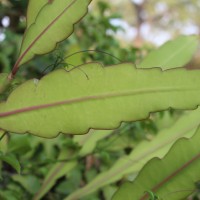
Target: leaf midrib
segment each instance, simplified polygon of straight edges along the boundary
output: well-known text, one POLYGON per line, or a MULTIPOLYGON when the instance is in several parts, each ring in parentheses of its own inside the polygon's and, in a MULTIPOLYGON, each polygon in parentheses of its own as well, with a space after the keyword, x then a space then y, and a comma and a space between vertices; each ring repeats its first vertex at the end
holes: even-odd
POLYGON ((5 117, 21 113, 28 112, 36 110, 58 106, 66 104, 70 104, 88 101, 93 100, 107 99, 112 98, 124 96, 140 95, 144 94, 153 93, 158 93, 173 92, 192 91, 200 90, 200 88, 186 87, 175 87, 177 88, 171 87, 164 87, 162 88, 146 88, 121 92, 113 92, 95 95, 82 97, 74 98, 61 101, 54 102, 45 104, 38 105, 27 107, 22 108, 0 113, 0 117, 5 117))
MULTIPOLYGON (((178 174, 182 172, 185 169, 192 164, 197 160, 200 158, 200 153, 198 153, 198 154, 188 161, 181 166, 166 177, 161 181, 153 188, 152 189, 153 192, 157 191, 160 188, 165 184, 168 182, 178 174)), ((146 200, 148 197, 148 195, 144 195, 144 196, 139 199, 141 200, 146 200)))
POLYGON ((183 47, 177 50, 179 51, 175 51, 175 53, 170 55, 165 61, 166 62, 162 63, 162 65, 166 65, 169 61, 170 60, 171 60, 182 51, 187 47, 188 47, 188 43, 190 43, 190 41, 187 43, 183 46, 181 46, 183 47))

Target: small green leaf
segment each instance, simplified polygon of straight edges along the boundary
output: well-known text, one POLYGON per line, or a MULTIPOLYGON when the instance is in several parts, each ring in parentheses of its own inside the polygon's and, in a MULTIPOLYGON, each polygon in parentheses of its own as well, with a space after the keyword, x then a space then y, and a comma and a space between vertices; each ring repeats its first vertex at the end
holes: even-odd
POLYGON ((0 128, 11 132, 22 133, 28 132, 39 136, 51 138, 56 136, 60 133, 81 134, 87 133, 90 128, 97 129, 113 129, 119 126, 122 121, 134 121, 147 118, 150 112, 167 109, 171 107, 175 109, 195 109, 200 103, 200 71, 190 71, 183 69, 168 70, 164 72, 158 68, 150 69, 137 69, 131 64, 122 64, 104 68, 99 63, 91 63, 83 65, 79 68, 67 72, 63 69, 58 70, 51 73, 44 77, 39 81, 34 79, 26 82, 17 88, 9 97, 7 101, 0 104, 0 128))
POLYGON ((169 41, 163 45, 159 48, 149 53, 144 59, 138 66, 140 68, 144 68, 161 67, 163 70, 172 68, 181 67, 182 67, 189 62, 197 49, 199 43, 199 39, 198 36, 180 36, 174 40, 170 41, 169 41))
POLYGON ((12 178, 15 182, 17 182, 25 188, 30 194, 34 194, 39 190, 41 185, 39 180, 36 176, 30 175, 13 175, 12 178))
POLYGON ((1 152, 0 153, 0 160, 1 160, 5 162, 11 166, 19 173, 20 173, 21 169, 20 163, 19 162, 15 156, 15 155, 10 153, 4 154, 1 152))
POLYGON ((95 148, 98 141, 106 137, 112 133, 112 131, 108 130, 91 130, 88 134, 82 135, 78 135, 74 136, 74 142, 76 142, 82 147, 79 152, 79 156, 85 156, 91 153, 92 153, 95 148))
POLYGON ((147 200, 149 196, 144 194, 144 191, 150 190, 157 194, 161 199, 165 200, 169 200, 186 199, 190 194, 194 192, 196 188, 195 183, 200 180, 200 175, 199 171, 200 165, 200 151, 199 147, 200 135, 200 130, 199 128, 195 135, 190 139, 182 138, 177 141, 170 150, 168 154, 162 159, 154 158, 148 162, 140 172, 134 182, 130 183, 126 183, 120 187, 112 199, 113 200, 124 200, 122 199, 131 200, 135 199, 140 200, 147 200))
POLYGON ((31 150, 31 146, 32 142, 30 137, 28 136, 30 135, 22 135, 14 134, 10 139, 8 144, 8 148, 9 152, 10 152, 16 155, 16 154, 20 156, 20 155, 24 155, 31 150))
MULTIPOLYGON (((77 165, 77 161, 75 160, 71 160, 73 161, 65 162, 59 162, 54 165, 53 166, 48 173, 45 178, 42 184, 42 185, 38 191, 34 196, 33 198, 34 200, 38 200, 42 198, 55 184, 58 179, 66 175, 77 165)), ((66 159, 69 155, 70 151, 66 152, 66 150, 64 150, 60 152, 60 155, 58 159, 66 159)))

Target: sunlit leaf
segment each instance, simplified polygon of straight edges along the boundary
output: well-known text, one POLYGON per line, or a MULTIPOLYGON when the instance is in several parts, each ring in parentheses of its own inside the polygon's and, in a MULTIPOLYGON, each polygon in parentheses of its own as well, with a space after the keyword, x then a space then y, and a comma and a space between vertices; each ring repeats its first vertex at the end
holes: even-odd
POLYGON ((26 27, 27 29, 34 23, 39 12, 43 7, 44 5, 49 3, 49 0, 36 0, 38 1, 33 0, 29 0, 29 2, 27 12, 27 27, 26 27))
POLYGON ((53 0, 44 5, 40 11, 40 7, 46 2, 40 1, 38 6, 34 1, 30 1, 28 16, 28 26, 30 26, 25 33, 23 40, 19 57, 13 69, 13 76, 19 68, 19 66, 33 58, 37 54, 43 54, 47 53, 55 48, 57 42, 59 42, 65 39, 72 33, 74 24, 78 22, 87 12, 87 8, 91 0, 53 0), (36 13, 31 17, 32 12, 36 13))
POLYGON ((179 67, 182 67, 189 62, 197 49, 199 42, 199 38, 196 36, 179 36, 179 37, 171 41, 169 41, 163 45, 159 48, 149 53, 144 59, 138 66, 139 68, 143 68, 160 67, 163 69, 167 69, 179 67))
POLYGON ((161 199, 165 200, 169 200, 186 199, 188 195, 194 192, 196 188, 195 183, 200 180, 199 167, 200 169, 200 152, 199 148, 200 134, 200 128, 195 135, 190 139, 183 138, 178 140, 173 146, 167 155, 163 159, 155 158, 149 161, 144 167, 137 177, 134 182, 130 183, 126 183, 120 187, 119 191, 114 195, 113 200, 123 200, 124 198, 127 200, 131 200, 135 199, 140 200, 147 200, 148 196, 144 191, 150 190, 157 194, 161 199))
POLYGON ((119 126, 122 121, 133 121, 147 118, 150 112, 166 109, 170 107, 177 109, 194 109, 200 102, 200 71, 189 71, 182 69, 169 70, 164 72, 158 68, 150 69, 137 69, 131 64, 122 64, 104 68, 99 63, 89 63, 68 72, 62 69, 50 73, 39 81, 35 79, 28 81, 17 88, 10 96, 6 102, 0 104, 0 128, 13 132, 20 133, 24 133, 29 132, 36 135, 44 137, 56 137, 60 132, 74 134, 85 134, 90 128, 99 129, 113 129, 119 126))

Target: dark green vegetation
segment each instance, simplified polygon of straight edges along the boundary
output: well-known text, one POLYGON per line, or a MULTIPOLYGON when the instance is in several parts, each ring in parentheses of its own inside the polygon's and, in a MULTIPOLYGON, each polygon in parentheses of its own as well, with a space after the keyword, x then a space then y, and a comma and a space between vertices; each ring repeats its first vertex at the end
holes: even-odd
MULTIPOLYGON (((157 51, 152 51, 144 60, 142 56, 150 50, 146 48, 139 49, 131 47, 122 48, 122 44, 111 35, 106 34, 109 29, 115 33, 122 27, 115 27, 110 23, 110 19, 121 17, 115 14, 107 15, 111 9, 106 3, 100 2, 95 13, 91 11, 76 27, 72 36, 58 45, 54 51, 49 54, 35 57, 29 62, 20 67, 20 64, 33 57, 32 53, 24 58, 27 48, 32 42, 33 36, 24 41, 19 58, 20 44, 25 28, 24 16, 26 12, 26 1, 9 1, 15 6, 11 7, 0 5, 1 17, 9 16, 11 21, 9 28, 1 27, 6 39, 0 42, 0 90, 1 94, 0 117, 1 132, 0 151, 1 169, 0 192, 0 199, 10 200, 33 199, 61 200, 59 199, 73 200, 77 199, 88 200, 104 199, 109 200, 115 192, 113 199, 118 200, 156 199, 177 200, 185 198, 191 194, 197 200, 200 176, 199 171, 199 131, 196 132, 200 118, 199 109, 185 112, 179 109, 195 109, 199 103, 199 81, 200 71, 189 71, 182 69, 171 70, 163 72, 159 69, 136 69, 133 64, 123 64, 123 62, 139 63, 137 68, 152 68, 153 64, 160 67, 164 70, 183 66, 190 61, 198 45, 198 38, 194 36, 182 36, 162 47, 157 51), (57 138, 47 139, 55 136, 60 132, 73 134, 86 132, 89 127, 106 129, 118 127, 120 121, 140 120, 147 117, 150 112, 166 109, 170 107, 178 109, 152 113, 148 119, 135 122, 123 122, 116 130, 90 130, 86 135, 72 135, 60 134, 57 138), (72 98, 72 104, 63 102, 62 109, 38 109, 34 114, 34 105, 44 105, 72 98), (12 70, 14 78, 12 82, 7 85, 7 76, 12 70), (9 102, 6 107, 4 102, 11 93, 14 100, 9 102), (81 65, 93 61, 99 61, 102 65, 97 64, 81 65), (18 116, 13 113, 9 114, 10 108, 18 113, 18 116), (122 184, 127 180, 135 180, 135 182, 122 184), (41 89, 39 93, 35 89, 39 84, 41 89), (44 85, 38 81, 43 77, 44 85), (119 191, 115 193, 120 184, 122 186, 119 191), (115 63, 116 67, 106 67, 115 63), (28 112, 18 110, 28 108, 28 112), (19 134, 27 131, 32 134, 19 134), (63 111, 71 112, 65 116, 63 111), (88 106, 87 99, 92 100, 88 106), (36 79, 27 82, 31 77, 36 79), (33 136, 35 135, 43 136, 44 138, 33 136), (15 11, 15 18, 11 17, 15 11), (22 83, 26 83, 17 89, 22 83), (45 123, 47 116, 49 121, 45 123), (17 71, 13 70, 13 65, 17 71), (73 103, 77 103, 76 108, 73 103), (139 176, 135 179, 139 171, 139 176)), ((73 9, 69 13, 80 19, 85 11, 81 3, 90 1, 76 0, 78 6, 78 16, 73 9)), ((46 38, 39 46, 34 47, 35 54, 47 53, 45 48, 50 39, 46 38)), ((28 27, 37 19, 40 23, 40 18, 35 16, 28 11, 28 27)), ((64 18, 61 24, 62 28, 70 26, 68 18, 64 18)), ((35 10, 42 9, 31 0, 35 10)), ((46 0, 38 0, 39 4, 46 4, 46 0)), ((43 20, 39 27, 46 26, 43 20)), ((55 32, 59 36, 66 33, 55 32)), ((66 35, 69 35, 71 31, 70 27, 66 35)))

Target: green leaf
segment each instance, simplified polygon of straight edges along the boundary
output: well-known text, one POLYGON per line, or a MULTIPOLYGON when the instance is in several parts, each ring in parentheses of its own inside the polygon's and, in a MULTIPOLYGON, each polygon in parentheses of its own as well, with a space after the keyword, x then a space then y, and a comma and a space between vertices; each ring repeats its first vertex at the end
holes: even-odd
POLYGON ((8 151, 16 155, 26 155, 26 153, 30 152, 31 148, 31 145, 33 142, 29 136, 30 135, 23 135, 13 134, 12 137, 10 137, 8 145, 8 151))
POLYGON ((41 185, 39 180, 36 176, 30 175, 21 175, 15 174, 17 175, 13 175, 12 178, 15 182, 17 182, 25 188, 30 194, 34 194, 39 190, 41 185))
POLYGON ((73 31, 73 25, 79 21, 87 12, 87 8, 91 0, 54 0, 50 2, 52 3, 48 3, 43 6, 39 12, 40 7, 44 4, 44 1, 40 1, 38 6, 36 2, 30 1, 31 6, 29 6, 28 23, 28 28, 24 36, 19 57, 17 61, 13 70, 14 75, 19 67, 19 66, 33 58, 36 54, 38 55, 47 53, 54 49, 57 43, 67 38, 73 31), (36 13, 31 17, 32 12, 36 13), (29 11, 33 9, 33 11, 29 11))
POLYGON ((85 134, 90 128, 99 129, 113 129, 119 126, 122 121, 133 121, 143 119, 148 117, 150 112, 166 109, 170 107, 177 109, 194 109, 200 102, 200 71, 190 71, 183 69, 170 70, 163 72, 159 68, 149 69, 137 69, 131 64, 122 64, 104 68, 99 63, 89 63, 68 72, 62 69, 53 72, 44 77, 39 81, 34 79, 26 82, 17 88, 10 96, 7 101, 0 104, 0 128, 11 132, 22 133, 28 132, 39 136, 51 138, 57 136, 60 132, 74 134, 85 134))
POLYGON ((1 160, 5 162, 11 166, 12 166, 19 174, 21 169, 19 161, 17 159, 14 154, 9 153, 5 154, 4 154, 0 152, 0 160, 1 160))
POLYGON ((38 1, 33 0, 29 0, 29 2, 27 12, 27 25, 26 29, 27 29, 35 22, 36 18, 37 17, 39 12, 43 7, 44 5, 48 4, 49 0, 36 0, 38 1))
MULTIPOLYGON (((53 166, 50 170, 48 174, 46 176, 43 182, 41 187, 37 193, 35 194, 33 199, 36 200, 38 200, 42 198, 55 184, 58 179, 66 175, 77 165, 77 161, 75 160, 71 160, 73 161, 63 162, 59 162, 54 165, 53 166)), ((70 152, 65 150, 60 152, 60 155, 58 159, 65 159, 69 156, 70 152)))
POLYGON ((19 198, 17 196, 15 191, 5 190, 1 191, 0 192, 0 199, 3 200, 19 200, 19 198))
POLYGON ((82 172, 83 166, 80 162, 75 168, 71 171, 70 172, 67 178, 68 179, 63 180, 61 183, 56 185, 55 191, 59 193, 65 194, 65 195, 69 194, 75 190, 77 190, 79 187, 82 180, 82 174, 83 176, 82 172), (65 191, 64 189, 65 186, 65 191))
POLYGON ((74 142, 76 142, 82 147, 79 152, 79 156, 85 156, 91 153, 92 153, 95 148, 98 141, 106 137, 112 133, 112 131, 108 130, 91 130, 88 134, 84 135, 78 135, 74 136, 74 142))
POLYGON ((127 157, 123 157, 117 160, 109 170, 102 173, 97 176, 92 180, 88 184, 76 191, 65 199, 68 200, 78 199, 82 197, 92 193, 97 190, 107 185, 118 181, 123 178, 128 174, 132 174, 132 176, 136 176, 143 166, 148 161, 154 157, 162 158, 166 154, 177 139, 184 137, 190 138, 194 134, 196 130, 199 125, 200 117, 200 107, 196 110, 188 112, 179 118, 174 124, 174 125, 167 129, 161 130, 155 138, 151 141, 144 141, 137 145, 133 150, 127 157))
POLYGON ((163 70, 166 69, 181 67, 188 63, 192 58, 192 57, 197 49, 199 42, 199 38, 196 36, 180 36, 174 40, 170 41, 169 41, 163 45, 159 48, 149 53, 144 59, 137 67, 142 68, 161 67, 163 70))
POLYGON ((199 167, 200 169, 200 152, 199 148, 200 134, 200 128, 197 132, 191 139, 182 138, 177 141, 173 146, 169 152, 163 159, 155 158, 149 161, 144 167, 137 177, 134 182, 130 183, 126 183, 122 185, 116 194, 114 195, 113 200, 123 200, 124 198, 127 200, 131 200, 135 199, 142 200, 148 199, 147 195, 143 193, 148 190, 152 191, 158 195, 161 199, 165 200, 169 200, 186 199, 189 195, 196 190, 195 183, 200 180, 199 167))

